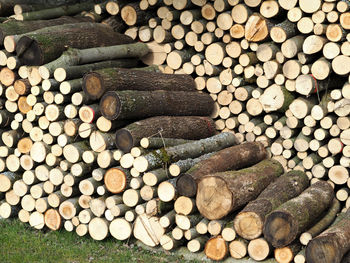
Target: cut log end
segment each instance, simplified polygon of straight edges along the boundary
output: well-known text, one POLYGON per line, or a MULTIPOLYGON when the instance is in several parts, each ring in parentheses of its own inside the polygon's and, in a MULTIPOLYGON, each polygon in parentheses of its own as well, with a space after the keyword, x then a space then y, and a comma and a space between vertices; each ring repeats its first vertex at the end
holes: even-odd
POLYGON ((197 184, 196 182, 191 175, 187 174, 182 174, 178 179, 176 183, 177 188, 180 195, 190 197, 196 196, 195 195, 197 191, 197 184))
POLYGON ((126 187, 127 183, 127 178, 125 172, 124 173, 121 169, 115 168, 111 168, 105 173, 104 180, 107 190, 113 193, 119 193, 123 191, 126 187))
POLYGON ((196 202, 198 209, 202 215, 211 220, 221 218, 225 216, 230 212, 233 205, 233 198, 232 194, 227 185, 225 181, 221 178, 212 176, 213 177, 207 177, 202 179, 198 184, 198 188, 196 202), (212 214, 212 211, 216 211, 215 214, 212 214), (201 188, 205 188, 205 191, 201 190, 201 188))
POLYGON ((116 132, 115 137, 116 138, 115 141, 117 148, 126 153, 130 152, 130 151, 134 145, 134 142, 133 137, 130 132, 126 129, 121 129, 116 132))
POLYGON ((16 48, 16 52, 18 57, 23 65, 39 65, 39 66, 43 64, 43 56, 41 48, 40 50, 40 46, 34 39, 33 41, 30 37, 24 36, 22 37, 21 37, 17 44, 16 48))
POLYGON ((334 258, 338 258, 337 248, 338 247, 334 246, 333 239, 329 236, 325 236, 309 243, 306 250, 306 262, 311 263, 320 263, 320 255, 322 255, 322 263, 329 263, 334 262, 334 258))
POLYGON ((120 113, 121 107, 121 103, 118 97, 115 93, 111 92, 107 92, 101 99, 100 104, 100 110, 102 115, 106 118, 110 120, 114 120, 117 119, 120 113))
POLYGON ((228 246, 226 242, 221 236, 217 236, 208 240, 205 246, 205 250, 204 251, 207 257, 213 260, 221 260, 225 258, 228 253, 228 246))
POLYGON ((264 223, 261 219, 256 213, 252 212, 240 212, 236 217, 234 221, 234 226, 237 233, 242 237, 246 239, 251 240, 259 237, 262 233, 263 227, 263 223, 264 223))
POLYGON ((284 212, 277 211, 271 213, 267 219, 264 226, 264 235, 266 239, 270 241, 273 246, 278 248, 290 243, 295 239, 297 232, 296 226, 293 223, 293 219, 288 213, 284 212))
POLYGON ((104 87, 103 79, 99 74, 95 72, 91 72, 91 73, 86 74, 83 79, 83 84, 82 86, 84 91, 90 98, 95 99, 101 98, 104 92, 103 86, 104 87))
POLYGON ((51 209, 47 210, 44 216, 45 225, 50 229, 54 231, 58 230, 62 226, 62 222, 61 217, 59 213, 56 209, 51 209))

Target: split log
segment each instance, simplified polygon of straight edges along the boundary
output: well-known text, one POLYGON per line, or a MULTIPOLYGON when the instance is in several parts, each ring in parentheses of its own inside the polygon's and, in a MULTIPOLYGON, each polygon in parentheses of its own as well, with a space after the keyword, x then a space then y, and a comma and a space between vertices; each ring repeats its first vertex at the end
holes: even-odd
POLYGON ((159 222, 158 218, 154 217, 147 217, 146 214, 142 214, 144 215, 139 215, 136 219, 134 225, 133 234, 136 239, 138 239, 148 246, 153 247, 157 246, 160 242, 161 235, 162 237, 165 232, 165 230, 159 223, 159 222))
POLYGON ((298 171, 291 171, 281 176, 273 182, 258 196, 256 200, 250 202, 234 219, 234 226, 237 233, 242 237, 249 240, 257 238, 262 234, 265 217, 277 207, 290 199, 297 196, 306 189, 309 183, 308 178, 304 172, 298 171))
POLYGON ((135 159, 134 168, 140 172, 144 172, 155 168, 160 167, 165 163, 177 161, 180 159, 193 158, 207 153, 216 151, 233 145, 237 143, 236 138, 232 133, 222 133, 217 135, 204 139, 168 148, 163 148, 139 157, 135 159))
POLYGON ((313 184, 297 197, 294 198, 284 203, 267 216, 263 231, 265 238, 275 247, 279 248, 288 245, 296 239, 296 237, 304 231, 330 206, 334 196, 333 188, 326 181, 318 181, 317 183, 313 184))
POLYGON ((131 43, 133 39, 115 32, 109 27, 105 25, 94 23, 80 23, 73 26, 62 25, 51 27, 49 33, 46 27, 46 32, 40 33, 40 30, 33 33, 29 33, 19 39, 16 48, 17 55, 23 65, 41 65, 52 61, 60 56, 68 45, 73 48, 89 48, 99 46, 107 46, 131 43))
POLYGON ((137 145, 143 137, 153 136, 153 135, 158 133, 164 137, 168 137, 186 139, 202 139, 214 135, 215 131, 214 124, 210 118, 204 117, 173 117, 162 116, 158 117, 154 117, 135 122, 121 129, 116 132, 116 146, 124 152, 129 152, 131 148, 137 145))
POLYGON ((334 199, 331 206, 327 212, 322 218, 321 220, 317 222, 314 226, 305 232, 301 234, 300 239, 301 244, 306 246, 309 242, 310 241, 324 230, 333 222, 337 215, 340 210, 340 203, 335 197, 334 199))
MULTIPOLYGON (((83 89, 86 94, 93 99, 99 99, 106 91, 135 90, 149 91, 158 90, 187 91, 195 91, 195 84, 192 77, 188 75, 184 75, 180 74, 170 75, 162 73, 141 70, 143 68, 132 70, 134 69, 107 68, 86 74, 83 79, 83 89)), ((130 45, 136 45, 135 43, 130 45)), ((89 57, 90 53, 88 53, 89 57)))
POLYGON ((264 160, 251 167, 237 171, 232 171, 210 174, 200 180, 198 186, 196 201, 198 209, 202 215, 209 219, 219 219, 231 212, 239 208, 255 198, 272 182, 283 173, 283 168, 281 164, 274 160, 264 160))
POLYGON ((222 150, 214 154, 209 158, 205 160, 199 162, 185 173, 178 178, 176 185, 180 195, 191 197, 195 196, 197 189, 197 184, 204 176, 209 174, 231 170, 236 170, 251 166, 264 159, 267 158, 267 153, 264 147, 261 143, 257 143, 253 142, 230 147, 222 150))
POLYGON ((181 116, 185 115, 200 116, 206 116, 210 115, 213 109, 213 101, 209 95, 205 94, 201 94, 194 92, 172 91, 132 91, 110 91, 105 93, 100 102, 100 111, 104 117, 111 120, 120 119, 132 119, 146 117, 150 117, 158 115, 169 115, 181 116), (181 104, 177 103, 181 100, 181 104))
POLYGON ((313 239, 309 243, 306 248, 305 255, 306 253, 306 261, 311 263, 320 262, 331 262, 337 263, 341 262, 342 258, 350 249, 349 242, 350 233, 349 228, 349 209, 347 212, 339 214, 337 218, 333 224, 329 228, 313 239))

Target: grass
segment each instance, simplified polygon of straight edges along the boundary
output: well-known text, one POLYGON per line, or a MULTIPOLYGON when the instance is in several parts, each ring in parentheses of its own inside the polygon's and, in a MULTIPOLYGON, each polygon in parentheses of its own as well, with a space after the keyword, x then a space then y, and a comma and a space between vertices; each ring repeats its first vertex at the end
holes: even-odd
POLYGON ((138 262, 142 263, 151 262, 184 262, 183 259, 164 253, 148 251, 142 249, 132 244, 128 245, 112 238, 109 238, 103 241, 96 241, 91 239, 88 235, 85 237, 79 237, 75 232, 57 231, 39 231, 32 228, 27 224, 22 223, 18 220, 9 220, 0 220, 0 262, 3 263, 38 263, 43 262, 47 263, 51 262, 60 263, 78 263, 87 262, 91 263, 104 262, 111 262, 115 263, 128 262, 138 262))

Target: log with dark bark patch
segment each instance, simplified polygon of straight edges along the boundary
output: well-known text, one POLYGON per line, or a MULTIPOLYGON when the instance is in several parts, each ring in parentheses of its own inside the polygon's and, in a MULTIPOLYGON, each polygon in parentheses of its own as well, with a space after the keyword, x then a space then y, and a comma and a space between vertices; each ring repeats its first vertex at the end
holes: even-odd
POLYGON ((124 152, 129 152, 131 148, 137 145, 143 137, 151 136, 158 133, 165 137, 188 139, 198 140, 212 136, 215 134, 215 125, 212 119, 208 117, 185 116, 181 117, 159 116, 135 122, 121 129, 116 132, 116 146, 124 152))
POLYGON ((216 153, 208 159, 202 161, 198 163, 185 173, 186 174, 181 175, 177 181, 176 185, 180 195, 191 197, 195 196, 197 189, 197 184, 201 178, 206 175, 218 172, 224 172, 224 171, 241 169, 253 165, 266 158, 267 158, 268 154, 264 147, 262 143, 256 142, 250 142, 230 147, 222 150, 216 153))
POLYGON ((77 23, 90 22, 92 19, 85 17, 68 17, 64 16, 59 18, 47 20, 24 21, 20 21, 12 20, 5 23, 0 24, 0 42, 2 43, 6 36, 23 34, 25 33, 34 31, 43 28, 60 25, 67 24, 77 23))
POLYGON ((236 171, 229 171, 211 174, 206 176, 199 181, 196 200, 197 207, 201 214, 205 217, 212 220, 222 218, 231 212, 241 207, 257 197, 266 187, 283 173, 283 167, 278 161, 270 159, 266 159, 251 167, 236 171))
POLYGON ((329 183, 324 181, 319 181, 312 185, 298 196, 284 203, 267 216, 264 225, 263 232, 266 239, 275 247, 282 247, 287 245, 294 241, 297 237, 300 234, 304 231, 321 216, 324 211, 330 206, 334 197, 333 189, 329 183))
POLYGON ((307 175, 301 171, 291 171, 279 177, 279 178, 272 183, 260 194, 256 200, 252 201, 235 217, 234 226, 237 233, 242 237, 249 240, 257 238, 262 234, 265 217, 272 211, 280 205, 289 200, 297 196, 308 187, 309 183, 307 175))
POLYGON ((196 89, 194 80, 190 75, 178 74, 171 75, 162 73, 139 70, 114 68, 108 68, 89 73, 83 77, 83 88, 84 92, 94 99, 99 99, 107 91, 130 90, 148 90, 146 91, 159 90, 184 91, 195 91, 196 89))
POLYGON ((31 65, 41 65, 49 62, 59 57, 67 47, 78 48, 87 48, 103 46, 107 46, 131 43, 134 41, 129 37, 113 31, 110 27, 102 24, 94 23, 77 23, 79 24, 62 25, 44 29, 46 30, 29 33, 19 39, 16 48, 17 55, 22 64, 31 65))
POLYGON ((137 119, 155 116, 165 115, 172 116, 208 116, 211 114, 214 107, 214 102, 208 94, 195 92, 173 91, 166 91, 162 90, 152 91, 139 91, 127 90, 125 91, 110 91, 105 93, 100 102, 100 110, 103 116, 109 120, 122 119, 137 119))
POLYGON ((345 213, 340 214, 336 220, 329 228, 313 239, 309 243, 306 248, 306 261, 312 263, 339 263, 347 252, 350 251, 350 209, 345 213))

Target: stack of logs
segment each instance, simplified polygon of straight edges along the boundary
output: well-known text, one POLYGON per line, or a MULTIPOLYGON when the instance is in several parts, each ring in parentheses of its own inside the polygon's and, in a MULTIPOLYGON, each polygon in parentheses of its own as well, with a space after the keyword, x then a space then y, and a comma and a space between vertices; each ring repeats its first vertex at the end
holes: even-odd
POLYGON ((57 6, 70 0, 54 1, 47 5, 21 5, 14 1, 0 1, 0 16, 13 16, 0 25, 0 40, 5 48, 0 53, 0 173, 0 216, 6 218, 14 216, 36 228, 65 229, 100 240, 110 235, 119 240, 128 240, 131 235, 150 247, 160 245, 168 251, 186 245, 190 252, 204 251, 208 258, 220 260, 229 255, 237 260, 247 255, 256 261, 277 262, 267 257, 273 253, 278 262, 340 262, 350 248, 349 212, 345 212, 350 205, 349 188, 350 145, 349 92, 350 45, 348 1, 294 0, 217 0, 109 1, 95 5, 92 0, 69 6, 57 6), (215 135, 216 129, 224 132, 215 135))

